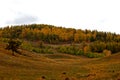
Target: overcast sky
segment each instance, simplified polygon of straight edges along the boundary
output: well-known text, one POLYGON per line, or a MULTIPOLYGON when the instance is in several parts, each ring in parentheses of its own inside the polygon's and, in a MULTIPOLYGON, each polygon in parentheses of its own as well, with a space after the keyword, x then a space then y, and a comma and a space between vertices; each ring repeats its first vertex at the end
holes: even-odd
POLYGON ((113 32, 120 33, 120 29, 119 31, 120 25, 120 0, 0 0, 0 26, 3 27, 8 25, 21 24, 31 24, 35 23, 44 24, 49 24, 58 26, 69 27, 80 29, 86 29, 104 31, 108 31, 113 32))

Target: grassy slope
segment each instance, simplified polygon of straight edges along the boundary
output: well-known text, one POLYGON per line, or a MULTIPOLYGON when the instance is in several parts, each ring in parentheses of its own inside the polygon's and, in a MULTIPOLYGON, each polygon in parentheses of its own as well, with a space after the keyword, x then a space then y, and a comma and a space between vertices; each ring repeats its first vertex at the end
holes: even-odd
POLYGON ((0 80, 38 80, 42 77, 40 76, 44 76, 48 79, 47 80, 57 79, 55 80, 66 80, 63 78, 68 77, 73 79, 70 80, 108 80, 113 79, 111 80, 116 80, 120 78, 120 55, 119 53, 111 56, 110 57, 106 57, 102 59, 91 59, 83 57, 76 56, 65 54, 57 54, 59 53, 53 54, 49 54, 41 55, 33 53, 26 51, 23 50, 22 53, 24 55, 20 55, 16 54, 16 56, 12 56, 10 51, 6 51, 4 48, 5 45, 1 43, 0 46, 0 80), (62 74, 62 73, 66 73, 67 74, 62 74))

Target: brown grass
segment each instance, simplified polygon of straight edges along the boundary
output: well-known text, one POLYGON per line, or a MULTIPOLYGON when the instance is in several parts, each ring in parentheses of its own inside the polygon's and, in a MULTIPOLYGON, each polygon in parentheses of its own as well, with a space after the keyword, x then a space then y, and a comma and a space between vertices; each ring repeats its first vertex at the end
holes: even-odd
POLYGON ((111 56, 100 59, 92 59, 84 57, 65 54, 55 53, 57 54, 38 54, 31 52, 27 52, 29 51, 22 50, 22 55, 17 54, 14 56, 11 55, 11 52, 4 49, 5 46, 2 42, 0 45, 0 80, 69 80, 67 79, 72 80, 116 80, 120 79, 120 53, 112 55, 111 56), (45 79, 42 79, 43 76, 45 76, 45 79))

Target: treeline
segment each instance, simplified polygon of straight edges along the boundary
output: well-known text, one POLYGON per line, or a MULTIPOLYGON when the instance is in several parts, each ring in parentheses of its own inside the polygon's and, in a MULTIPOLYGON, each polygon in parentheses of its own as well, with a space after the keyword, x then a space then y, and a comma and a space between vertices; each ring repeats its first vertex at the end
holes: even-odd
POLYGON ((97 41, 93 43, 92 43, 89 45, 92 52, 96 52, 100 53, 104 51, 105 50, 109 50, 113 53, 115 53, 120 52, 120 42, 112 42, 114 41, 110 42, 103 42, 97 41))
MULTIPOLYGON (((71 28, 57 27, 52 25, 40 24, 33 24, 29 25, 21 25, 17 26, 5 27, 0 29, 0 37, 5 38, 17 38, 28 41, 32 41, 39 42, 41 41, 48 44, 76 44, 87 43, 87 45, 82 48, 87 50, 89 46, 89 50, 92 52, 96 52, 100 53, 104 51, 104 50, 108 50, 112 52, 113 53, 120 52, 120 35, 115 33, 108 32, 104 32, 95 30, 91 31, 92 30, 84 30, 71 28)), ((84 49, 83 51, 85 51, 84 49)))
POLYGON ((25 39, 31 41, 44 41, 44 42, 52 44, 53 43, 74 43, 72 42, 76 43, 80 43, 84 41, 85 42, 92 42, 97 41, 110 42, 114 41, 115 42, 120 42, 120 35, 114 33, 106 32, 100 32, 96 30, 90 31, 92 30, 86 30, 76 29, 78 30, 71 28, 56 27, 52 25, 38 24, 33 24, 31 25, 24 25, 16 26, 1 28, 0 31, 0 36, 6 38, 12 37, 15 38, 25 39))

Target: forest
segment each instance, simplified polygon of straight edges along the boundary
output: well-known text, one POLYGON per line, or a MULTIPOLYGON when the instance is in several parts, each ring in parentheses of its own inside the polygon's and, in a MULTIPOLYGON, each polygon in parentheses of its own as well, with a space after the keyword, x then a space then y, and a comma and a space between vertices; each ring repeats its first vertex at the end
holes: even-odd
POLYGON ((9 26, 2 28, 0 28, 0 36, 1 40, 6 41, 8 40, 6 39, 18 39, 22 41, 23 41, 22 47, 23 49, 27 49, 35 52, 42 53, 53 53, 49 46, 43 46, 47 44, 56 45, 63 45, 65 46, 60 46, 55 49, 59 52, 75 55, 84 55, 90 57, 97 57, 104 56, 104 55, 108 56, 115 53, 120 52, 120 34, 113 33, 109 32, 106 32, 94 30, 85 30, 70 28, 61 27, 52 25, 42 24, 32 24, 28 25, 23 25, 9 26), (32 48, 30 48, 31 42, 32 44, 32 48), (68 47, 67 44, 70 44, 68 47), (41 47, 45 47, 45 48, 44 49, 41 47), (38 45, 37 47, 35 46, 38 45))
POLYGON ((67 28, 59 26, 50 25, 44 24, 31 24, 27 25, 17 25, 0 28, 0 80, 120 80, 120 34, 113 33, 94 30, 86 30, 71 28, 67 28))

